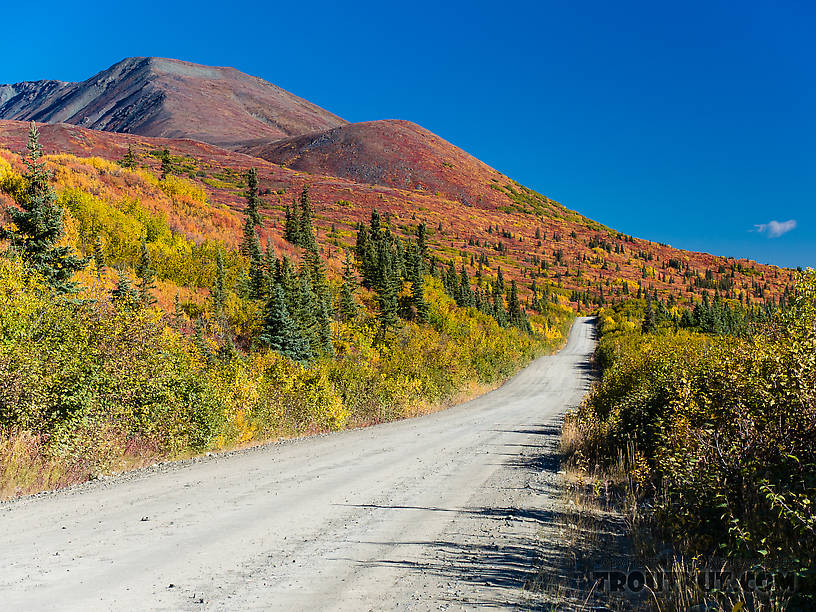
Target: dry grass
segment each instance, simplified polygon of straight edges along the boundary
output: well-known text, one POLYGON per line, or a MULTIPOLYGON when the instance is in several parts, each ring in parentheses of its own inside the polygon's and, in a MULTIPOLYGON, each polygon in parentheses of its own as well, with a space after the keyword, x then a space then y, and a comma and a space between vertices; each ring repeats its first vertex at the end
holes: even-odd
POLYGON ((97 454, 82 454, 78 457, 65 457, 49 453, 43 437, 26 431, 0 437, 0 501, 48 490, 63 488, 95 478, 147 466, 162 458, 155 445, 147 441, 137 441, 111 440, 107 448, 108 452, 104 457, 97 454))
MULTIPOLYGON (((703 588, 700 578, 711 579, 712 572, 730 570, 733 576, 742 577, 751 567, 739 567, 729 561, 683 557, 675 552, 683 535, 676 533, 677 542, 668 543, 659 539, 649 517, 646 494, 641 485, 641 476, 638 467, 644 461, 632 445, 622 451, 614 465, 604 470, 589 465, 581 452, 583 437, 575 422, 567 416, 562 430, 561 447, 564 458, 565 502, 568 510, 563 529, 566 547, 574 551, 573 562, 576 569, 606 566, 626 573, 628 568, 641 570, 646 578, 646 586, 637 595, 632 592, 617 594, 599 592, 597 583, 588 582, 580 595, 572 594, 572 600, 583 602, 579 605, 562 609, 597 609, 598 604, 612 610, 655 610, 661 612, 704 612, 710 610, 723 610, 763 612, 781 612, 789 608, 790 594, 748 589, 742 581, 734 579, 726 589, 703 588), (610 522, 624 526, 621 537, 611 539, 606 531, 610 522), (665 576, 671 576, 670 583, 663 588, 656 587, 665 576)), ((552 592, 555 597, 563 596, 556 587, 552 592)))

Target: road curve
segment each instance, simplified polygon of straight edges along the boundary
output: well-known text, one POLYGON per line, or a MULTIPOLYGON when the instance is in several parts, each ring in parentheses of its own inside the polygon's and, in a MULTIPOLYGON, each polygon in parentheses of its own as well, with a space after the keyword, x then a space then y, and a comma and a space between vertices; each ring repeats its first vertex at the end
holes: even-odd
POLYGON ((267 446, 234 454, 162 466, 49 494, 0 504, 0 610, 106 609, 231 610, 241 609, 338 610, 514 608, 531 602, 522 587, 536 565, 536 533, 552 516, 553 490, 539 486, 541 474, 556 469, 551 459, 561 414, 580 400, 591 378, 587 361, 594 347, 594 327, 588 318, 577 319, 564 350, 539 359, 497 390, 453 408, 424 417, 267 446))

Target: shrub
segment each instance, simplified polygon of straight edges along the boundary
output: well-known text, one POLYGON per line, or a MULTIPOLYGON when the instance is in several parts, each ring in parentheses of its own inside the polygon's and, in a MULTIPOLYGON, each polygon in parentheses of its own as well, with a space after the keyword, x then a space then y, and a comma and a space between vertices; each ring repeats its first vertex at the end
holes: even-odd
POLYGON ((599 464, 610 465, 632 444, 647 462, 646 479, 656 534, 689 554, 719 554, 794 563, 797 568, 816 564, 816 433, 816 275, 811 271, 800 278, 793 301, 754 337, 739 338, 669 330, 644 335, 637 331, 617 331, 626 317, 622 310, 607 312, 601 322, 604 333, 598 351, 606 370, 574 418, 581 432, 581 452, 599 464))

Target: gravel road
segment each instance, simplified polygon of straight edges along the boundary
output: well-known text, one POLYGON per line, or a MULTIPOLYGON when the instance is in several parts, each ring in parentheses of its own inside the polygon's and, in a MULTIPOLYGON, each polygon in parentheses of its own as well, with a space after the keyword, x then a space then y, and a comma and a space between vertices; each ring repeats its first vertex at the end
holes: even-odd
POLYGON ((576 405, 586 390, 591 373, 587 363, 594 346, 594 327, 586 317, 575 323, 566 347, 556 355, 540 358, 499 389, 451 409, 418 418, 160 466, 0 505, 0 610, 108 609, 225 610, 247 609, 314 610, 469 609, 535 607, 535 595, 521 588, 537 567, 541 530, 555 517, 558 425, 565 410, 576 405))

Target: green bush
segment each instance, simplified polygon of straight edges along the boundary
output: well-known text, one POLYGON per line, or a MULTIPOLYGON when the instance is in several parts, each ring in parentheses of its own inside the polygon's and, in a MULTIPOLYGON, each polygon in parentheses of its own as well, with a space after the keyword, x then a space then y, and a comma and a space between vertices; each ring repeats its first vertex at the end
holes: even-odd
POLYGON ((754 337, 740 338, 667 330, 645 335, 621 324, 628 318, 623 309, 604 312, 606 330, 598 350, 606 367, 603 376, 574 417, 582 434, 581 452, 599 464, 611 466, 628 446, 637 450, 629 466, 646 483, 653 520, 660 538, 691 554, 716 554, 790 562, 812 567, 816 560, 816 320, 816 275, 811 271, 800 278, 793 301, 754 337))

